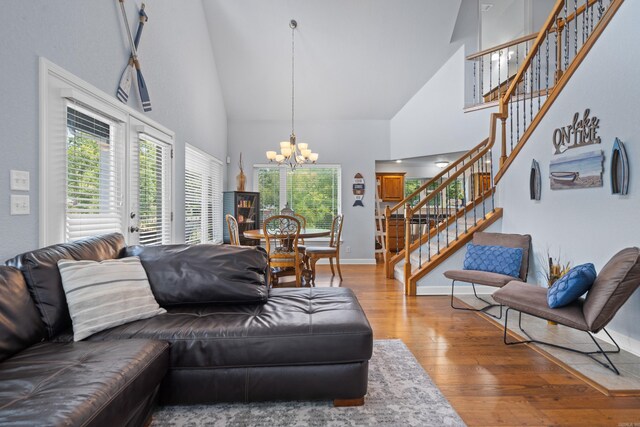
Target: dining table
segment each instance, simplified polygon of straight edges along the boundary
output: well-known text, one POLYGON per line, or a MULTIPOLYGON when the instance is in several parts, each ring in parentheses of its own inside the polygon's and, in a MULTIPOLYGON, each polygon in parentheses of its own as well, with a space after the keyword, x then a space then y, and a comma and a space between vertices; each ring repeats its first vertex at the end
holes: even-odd
MULTIPOLYGON (((331 229, 313 228, 301 228, 299 234, 299 239, 309 239, 323 237, 328 237, 331 233, 331 229)), ((251 230, 245 230, 243 234, 245 238, 259 240, 264 240, 264 234, 262 229, 255 229, 251 230)), ((312 272, 305 264, 302 270, 302 279, 305 284, 310 285, 312 272)), ((281 236, 275 235, 269 235, 272 237, 276 238, 281 236)), ((286 238, 291 235, 283 235, 280 237, 286 238)))

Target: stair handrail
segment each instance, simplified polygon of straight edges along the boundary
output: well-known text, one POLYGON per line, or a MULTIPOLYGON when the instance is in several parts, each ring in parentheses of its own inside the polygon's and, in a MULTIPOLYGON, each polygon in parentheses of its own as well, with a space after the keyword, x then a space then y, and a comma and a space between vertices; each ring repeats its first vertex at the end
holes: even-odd
MULTIPOLYGON (((566 8, 568 0, 557 0, 552 10, 531 47, 524 61, 519 68, 509 87, 500 100, 498 110, 500 114, 498 118, 502 119, 502 142, 499 168, 495 176, 495 183, 499 182, 512 162, 524 145, 548 109, 586 54, 593 45, 607 24, 624 0, 610 0, 607 10, 602 5, 602 0, 588 0, 582 5, 576 8, 573 13, 568 14, 566 8), (508 111, 509 102, 532 64, 533 60, 540 50, 547 34, 556 33, 559 40, 562 36, 562 31, 567 27, 568 23, 576 19, 579 15, 589 11, 596 3, 600 4, 600 10, 601 16, 577 54, 568 64, 564 70, 562 69, 561 50, 557 50, 555 85, 547 94, 547 98, 542 108, 536 114, 535 125, 531 124, 507 156, 506 141, 506 120, 509 116, 508 111), (559 16, 564 8, 566 17, 559 16)), ((496 120, 492 115, 492 120, 496 120)))

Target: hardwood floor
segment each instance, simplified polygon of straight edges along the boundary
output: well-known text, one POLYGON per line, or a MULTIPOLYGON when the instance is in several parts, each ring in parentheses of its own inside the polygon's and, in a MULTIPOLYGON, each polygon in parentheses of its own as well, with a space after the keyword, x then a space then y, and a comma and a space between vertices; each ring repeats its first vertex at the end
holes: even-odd
MULTIPOLYGON (((400 282, 385 278, 382 265, 373 266, 342 265, 343 286, 354 290, 366 312, 374 331, 374 339, 402 339, 466 423, 470 426, 532 426, 551 425, 584 426, 640 426, 640 397, 607 397, 526 346, 505 347, 499 330, 477 314, 454 311, 450 308, 448 297, 435 296, 405 297, 400 282)), ((329 266, 318 266, 316 286, 341 286, 338 278, 331 278, 329 266)))

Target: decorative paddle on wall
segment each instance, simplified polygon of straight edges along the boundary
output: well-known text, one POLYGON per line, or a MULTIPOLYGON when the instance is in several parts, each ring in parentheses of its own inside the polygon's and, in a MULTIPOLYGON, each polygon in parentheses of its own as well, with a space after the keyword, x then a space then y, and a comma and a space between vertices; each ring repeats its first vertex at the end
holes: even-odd
POLYGON ((611 178, 612 194, 628 195, 629 177, 629 163, 628 158, 624 144, 617 138, 616 138, 613 145, 611 159, 611 178))
MULTIPOLYGON (((147 112, 152 110, 151 104, 146 84, 142 74, 140 65, 137 54, 136 45, 132 37, 128 22, 124 5, 124 0, 119 0, 120 7, 131 49, 131 56, 130 60, 135 68, 140 97, 144 111, 147 112)), ((142 7, 140 17, 138 31, 136 35, 136 41, 139 42, 143 23, 148 19, 142 7)), ((127 94, 126 100, 128 98, 128 91, 126 87, 127 83, 125 76, 125 82, 121 78, 122 92, 127 94)), ((122 100, 120 91, 121 87, 118 87, 118 97, 121 101, 126 102, 122 100)), ((124 73, 126 74, 129 67, 128 63, 124 73)), ((128 71, 132 74, 132 69, 128 71)), ((129 80, 129 89, 131 84, 129 80)))
POLYGON ((540 200, 541 194, 541 176, 539 167, 539 163, 534 159, 532 161, 530 173, 530 200, 540 200))
MULTIPOLYGON (((124 103, 127 103, 132 82, 135 71, 133 54, 131 54, 128 63, 123 71, 117 91, 117 98, 124 103)), ((148 17, 145 12, 145 4, 142 3, 139 13, 139 23, 134 42, 136 49, 138 49, 141 36, 142 30, 146 21, 148 21, 148 17)))
POLYGON ((355 200, 353 207, 358 206, 365 207, 362 201, 364 197, 365 187, 365 183, 362 174, 358 173, 354 177, 353 189, 353 193, 355 200))

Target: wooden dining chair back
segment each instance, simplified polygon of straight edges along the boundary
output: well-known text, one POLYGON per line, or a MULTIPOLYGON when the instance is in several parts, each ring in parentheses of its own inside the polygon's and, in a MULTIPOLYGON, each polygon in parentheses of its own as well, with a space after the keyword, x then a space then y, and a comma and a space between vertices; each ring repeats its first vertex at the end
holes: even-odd
POLYGON ((302 258, 298 250, 298 241, 301 227, 299 220, 292 216, 284 215, 275 215, 266 219, 263 224, 263 234, 265 240, 271 274, 271 286, 278 285, 279 277, 289 275, 293 272, 295 274, 296 286, 300 286, 302 278, 302 258))
POLYGON ((316 273, 315 266, 318 260, 324 258, 329 259, 332 275, 335 276, 335 272, 333 262, 335 258, 336 266, 340 279, 342 282, 342 277, 340 265, 340 249, 344 215, 341 214, 334 217, 332 224, 330 241, 328 247, 323 247, 307 246, 305 252, 311 271, 311 281, 315 286, 315 279, 316 273))
POLYGON ((228 229, 229 235, 230 245, 240 246, 239 232, 239 228, 238 223, 234 216, 228 213, 225 217, 228 229))

